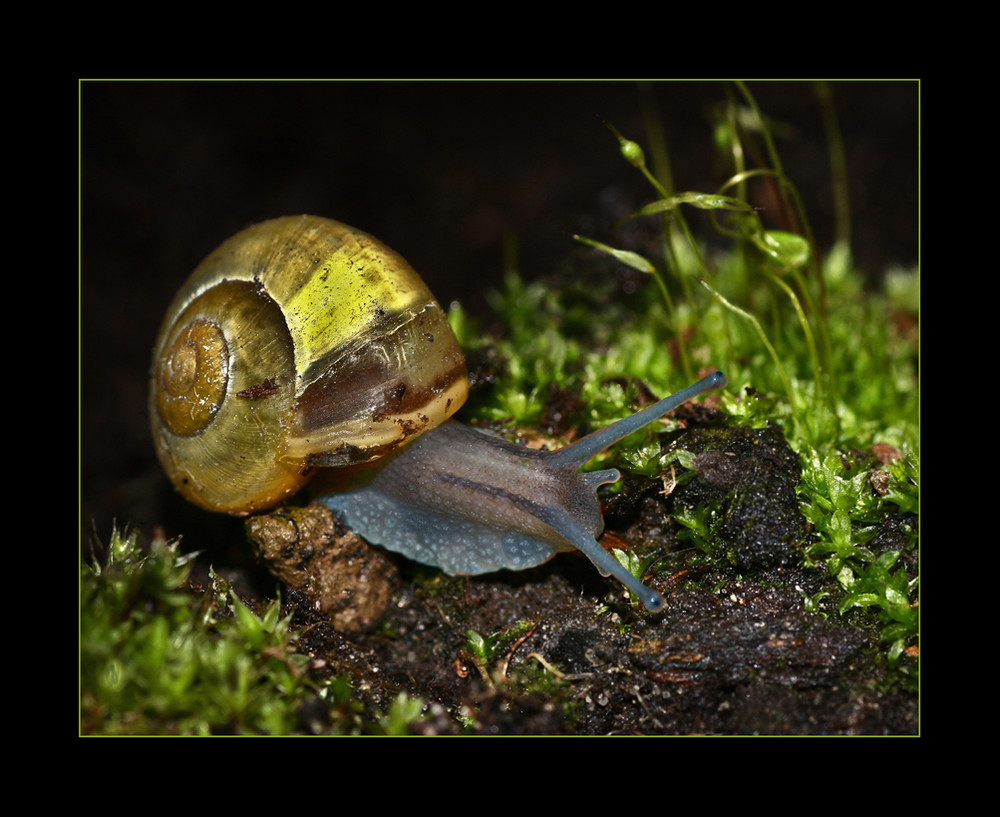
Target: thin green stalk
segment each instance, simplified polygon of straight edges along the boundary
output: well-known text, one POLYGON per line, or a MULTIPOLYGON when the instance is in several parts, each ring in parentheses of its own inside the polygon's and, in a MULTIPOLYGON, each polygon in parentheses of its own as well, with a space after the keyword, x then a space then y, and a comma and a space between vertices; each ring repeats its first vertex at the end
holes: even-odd
POLYGON ((779 192, 786 207, 797 215, 802 233, 812 249, 810 256, 811 264, 821 294, 821 321, 826 322, 825 311, 826 296, 821 264, 816 249, 815 239, 805 210, 795 187, 787 180, 770 128, 766 127, 763 115, 753 96, 743 82, 737 80, 736 84, 744 98, 756 116, 769 158, 769 162, 779 182, 779 192), (790 193, 794 201, 794 208, 788 197, 790 193))
MULTIPOLYGON (((784 178, 784 174, 780 158, 773 140, 770 128, 766 127, 763 115, 753 96, 749 91, 744 82, 736 80, 735 84, 754 113, 758 121, 760 131, 765 143, 771 166, 775 172, 775 175, 784 178)), ((789 210, 793 209, 786 197, 786 190, 784 186, 780 185, 781 194, 785 205, 789 210)), ((802 212, 797 207, 794 212, 802 212)))
MULTIPOLYGON (((817 309, 809 289, 798 268, 791 267, 787 270, 795 280, 800 297, 804 302, 806 314, 818 316, 817 325, 821 349, 819 366, 834 379, 835 375, 832 363, 833 357, 823 309, 817 309)), ((782 177, 778 177, 779 184, 783 189, 787 187, 796 204, 796 208, 802 213, 800 220, 806 233, 805 238, 811 249, 809 262, 815 264, 815 246, 797 189, 782 177)), ((724 195, 728 189, 735 187, 742 190, 742 185, 747 179, 757 176, 777 176, 777 171, 767 168, 759 168, 732 176, 717 191, 724 195)), ((816 274, 821 298, 825 298, 825 290, 822 274, 816 274)), ((737 238, 744 237, 735 232, 727 229, 715 221, 717 229, 721 232, 730 234, 737 238)), ((837 393, 836 382, 831 380, 832 393, 837 393)), ((819 347, 811 343, 811 349, 815 352, 819 347)), ((801 310, 802 306, 796 302, 796 309, 801 310)), ((788 288, 784 287, 785 291, 791 293, 788 288)))
MULTIPOLYGON (((813 333, 806 316, 796 295, 791 287, 777 275, 770 273, 766 273, 778 286, 784 290, 792 303, 806 340, 812 362, 814 381, 816 385, 816 401, 821 404, 824 400, 823 368, 819 359, 813 333)), ((834 406, 831 401, 830 407, 835 417, 834 406)))
POLYGON ((850 216, 850 198, 847 186, 847 171, 844 145, 834 102, 832 89, 828 82, 815 82, 814 87, 820 106, 824 130, 826 134, 829 151, 830 166, 835 208, 835 232, 838 243, 850 246, 851 237, 850 216))
MULTIPOLYGON (((729 103, 726 107, 726 114, 728 121, 728 129, 731 136, 732 145, 731 152, 733 160, 734 177, 740 177, 746 170, 745 157, 745 152, 741 138, 736 113, 737 108, 735 102, 732 98, 731 92, 727 87, 727 96, 729 103)), ((738 198, 746 199, 746 185, 741 183, 737 191, 738 198)))
MULTIPOLYGON (((665 200, 670 195, 667 189, 647 166, 644 152, 639 144, 625 138, 610 122, 604 121, 606 126, 618 140, 621 153, 626 160, 640 171, 658 194, 665 200)), ((664 262, 667 269, 674 268, 686 300, 690 301, 692 295, 689 284, 682 272, 673 244, 674 226, 678 224, 674 219, 674 214, 670 212, 663 212, 663 231, 662 229, 664 262)), ((687 350, 687 345, 683 338, 676 310, 668 289, 665 276, 656 268, 653 273, 665 302, 672 322, 678 333, 678 349, 681 357, 682 369, 688 377, 692 376, 691 366, 687 350)), ((693 239, 682 217, 678 215, 680 227, 694 247, 693 239)), ((669 163, 666 157, 665 145, 661 145, 662 151, 661 163, 669 169, 669 163)))
POLYGON ((792 384, 783 365, 776 351, 756 317, 733 304, 718 292, 704 279, 700 279, 700 283, 725 307, 750 322, 754 327, 772 358, 780 378, 784 385, 797 427, 802 428, 799 420, 797 402, 792 384))

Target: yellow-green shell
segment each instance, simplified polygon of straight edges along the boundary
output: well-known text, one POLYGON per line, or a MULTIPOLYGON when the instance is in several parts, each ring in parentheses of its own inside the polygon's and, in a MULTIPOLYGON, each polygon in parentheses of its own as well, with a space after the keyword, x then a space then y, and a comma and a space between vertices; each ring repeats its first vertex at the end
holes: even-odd
POLYGON ((274 505, 303 486, 314 466, 340 466, 372 461, 448 418, 467 398, 467 376, 463 356, 444 313, 423 281, 402 257, 373 237, 336 221, 308 216, 280 218, 251 227, 225 242, 192 273, 169 309, 154 350, 150 402, 153 431, 160 460, 178 489, 190 500, 208 509, 243 515, 274 505))

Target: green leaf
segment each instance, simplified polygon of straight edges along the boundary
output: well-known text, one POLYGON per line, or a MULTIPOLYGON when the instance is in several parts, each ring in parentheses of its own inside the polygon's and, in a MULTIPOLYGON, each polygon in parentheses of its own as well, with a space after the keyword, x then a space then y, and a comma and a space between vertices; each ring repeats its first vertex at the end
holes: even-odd
POLYGON ((637 253, 631 251, 618 249, 589 238, 578 235, 572 236, 578 241, 594 248, 613 257, 621 263, 646 274, 655 274, 655 266, 645 258, 637 253))
POLYGON ((810 248, 808 243, 802 236, 788 232, 776 230, 768 230, 763 232, 759 240, 754 243, 769 257, 785 269, 804 267, 809 262, 810 248))
POLYGON ((674 210, 685 204, 704 210, 721 210, 754 213, 753 207, 741 199, 717 194, 709 194, 693 192, 683 192, 674 194, 665 198, 654 201, 635 212, 632 216, 645 216, 674 210))

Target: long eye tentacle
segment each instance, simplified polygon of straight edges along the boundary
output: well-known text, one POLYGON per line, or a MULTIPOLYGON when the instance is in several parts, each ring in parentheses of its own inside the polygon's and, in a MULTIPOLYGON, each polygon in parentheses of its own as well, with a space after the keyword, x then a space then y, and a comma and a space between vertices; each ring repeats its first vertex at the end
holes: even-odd
POLYGON ((684 402, 708 390, 725 387, 727 380, 722 371, 715 371, 697 382, 663 399, 652 405, 582 438, 573 444, 554 453, 553 461, 566 466, 577 464, 581 466, 603 450, 659 418, 684 402))

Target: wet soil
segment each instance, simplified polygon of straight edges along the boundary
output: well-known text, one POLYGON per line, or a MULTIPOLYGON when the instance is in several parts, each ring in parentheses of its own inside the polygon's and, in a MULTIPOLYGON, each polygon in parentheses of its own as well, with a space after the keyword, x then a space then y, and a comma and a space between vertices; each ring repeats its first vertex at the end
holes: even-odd
POLYGON ((619 529, 606 532, 603 544, 660 555, 645 579, 666 597, 665 609, 653 616, 633 604, 623 587, 598 575, 586 559, 571 551, 534 570, 468 578, 444 576, 364 545, 320 507, 287 510, 249 522, 257 550, 266 553, 269 566, 298 589, 288 599, 307 635, 303 646, 330 672, 347 675, 372 713, 384 712, 401 691, 427 702, 427 718, 413 728, 425 734, 674 735, 678 734, 849 735, 916 734, 917 698, 887 665, 876 633, 823 609, 807 611, 805 598, 817 595, 829 580, 824 570, 800 568, 808 533, 793 490, 798 477, 798 461, 777 426, 763 429, 688 428, 666 444, 695 452, 695 477, 666 495, 661 481, 633 479, 607 515, 619 529), (714 543, 687 548, 670 516, 679 507, 712 502, 720 518, 714 543), (469 631, 505 643, 488 658, 469 647, 469 631), (351 541, 342 558, 333 558, 330 542, 351 541), (298 519, 299 537, 288 537, 290 518, 298 519), (336 605, 330 603, 329 587, 337 588, 336 605))

